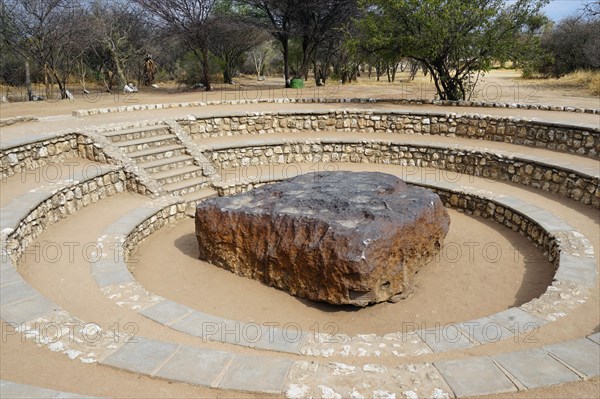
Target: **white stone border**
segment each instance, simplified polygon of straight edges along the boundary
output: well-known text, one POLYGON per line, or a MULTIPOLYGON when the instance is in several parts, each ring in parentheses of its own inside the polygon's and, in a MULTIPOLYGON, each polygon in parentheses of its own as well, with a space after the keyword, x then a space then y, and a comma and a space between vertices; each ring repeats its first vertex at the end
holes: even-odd
POLYGON ((101 114, 166 109, 200 107, 218 105, 236 105, 266 103, 317 103, 321 104, 354 103, 386 103, 418 105, 434 105, 442 107, 475 107, 520 109, 582 113, 595 114, 600 114, 600 109, 582 108, 563 106, 511 103, 484 102, 474 101, 448 101, 417 99, 377 98, 288 98, 266 99, 240 100, 218 101, 203 101, 172 103, 154 104, 141 104, 91 109, 83 109, 73 111, 72 115, 76 117, 82 117, 101 114))

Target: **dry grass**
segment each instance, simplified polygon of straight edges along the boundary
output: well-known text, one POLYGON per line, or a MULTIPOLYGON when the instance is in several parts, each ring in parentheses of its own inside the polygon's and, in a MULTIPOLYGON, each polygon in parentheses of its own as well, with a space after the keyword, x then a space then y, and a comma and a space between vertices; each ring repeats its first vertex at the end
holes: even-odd
POLYGON ((556 79, 551 78, 547 79, 535 79, 535 83, 536 85, 559 89, 560 88, 576 89, 585 91, 585 93, 597 96, 600 96, 600 71, 597 70, 593 71, 585 71, 581 70, 566 75, 560 78, 556 79))

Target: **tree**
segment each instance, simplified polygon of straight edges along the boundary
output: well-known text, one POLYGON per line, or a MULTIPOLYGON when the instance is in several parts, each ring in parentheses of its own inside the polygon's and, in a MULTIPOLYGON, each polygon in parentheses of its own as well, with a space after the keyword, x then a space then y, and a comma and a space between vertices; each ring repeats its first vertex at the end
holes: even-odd
POLYGON ((319 53, 324 56, 325 52, 319 51, 319 47, 331 47, 333 39, 341 40, 341 36, 337 30, 353 17, 357 8, 357 0, 239 0, 240 3, 251 5, 256 12, 252 19, 254 23, 270 32, 273 37, 280 43, 283 57, 284 69, 284 77, 286 81, 286 87, 289 87, 289 81, 292 76, 298 78, 307 78, 310 67, 321 72, 320 77, 314 76, 317 82, 323 81, 324 72, 330 65, 325 65, 319 61, 317 66, 315 56, 319 53), (299 58, 297 64, 290 61, 291 55, 297 46, 299 58))
POLYGON ((583 11, 583 15, 588 17, 592 19, 600 17, 600 2, 596 0, 594 1, 590 1, 589 3, 585 4, 583 11))
POLYGON ((111 76, 116 76, 121 89, 128 84, 128 64, 133 61, 137 64, 146 52, 145 43, 148 39, 150 30, 144 20, 140 18, 137 12, 130 4, 110 1, 97 1, 91 6, 90 19, 90 29, 94 31, 94 39, 92 46, 96 56, 96 64, 94 69, 101 70, 110 77, 106 89, 111 90, 111 76))
MULTIPOLYGON (((23 83, 24 80, 31 80, 24 75, 28 73, 28 68, 22 68, 26 65, 30 65, 28 61, 23 62, 22 56, 15 51, 8 51, 13 50, 9 44, 19 42, 17 35, 12 15, 9 15, 5 7, 5 0, 0 0, 0 54, 3 54, 0 58, 0 80, 7 89, 7 97, 10 86, 17 86, 23 83)), ((33 96, 31 93, 28 93, 28 100, 31 101, 33 96)))
POLYGON ((214 8, 216 0, 133 0, 146 10, 156 24, 165 23, 168 29, 165 32, 181 39, 186 46, 192 51, 201 62, 203 73, 203 82, 207 91, 211 91, 210 76, 210 64, 207 22, 208 22, 214 8))
POLYGON ((539 73, 545 76, 559 77, 577 70, 596 69, 600 68, 600 17, 585 18, 581 16, 566 18, 551 29, 544 33, 541 38, 541 53, 536 57, 532 57, 533 68, 539 73))
MULTIPOLYGON (((329 47, 331 47, 331 39, 340 37, 338 30, 355 15, 357 4, 356 0, 331 0, 327 1, 317 0, 305 0, 299 4, 293 16, 293 21, 297 26, 297 34, 301 40, 302 52, 302 58, 300 66, 297 72, 297 77, 307 78, 310 65, 314 63, 314 57, 319 47, 329 39, 329 47)), ((318 83, 319 78, 315 77, 318 83)))
POLYGON ((294 16, 301 0, 239 0, 240 3, 252 6, 256 12, 249 17, 256 25, 265 29, 281 44, 281 49, 283 57, 285 88, 289 87, 290 83, 290 41, 292 37, 292 25, 294 16))
POLYGON ((268 60, 273 50, 273 42, 265 41, 259 45, 255 47, 250 51, 250 55, 257 75, 257 79, 261 79, 265 76, 265 72, 267 65, 268 60))
POLYGON ((247 6, 234 4, 231 0, 219 0, 216 4, 214 14, 208 24, 208 45, 211 52, 217 59, 223 73, 224 83, 229 84, 233 84, 233 76, 240 67, 244 60, 244 55, 254 48, 267 40, 268 35, 264 30, 259 28, 254 24, 248 22, 247 14, 249 10, 247 6))
POLYGON ((513 58, 518 52, 518 47, 523 44, 523 32, 531 33, 543 26, 545 19, 540 16, 540 11, 548 0, 515 0, 510 2, 501 0, 362 0, 362 5, 365 16, 359 23, 363 45, 380 51, 392 51, 401 57, 409 57, 423 64, 432 76, 440 99, 445 100, 465 100, 472 90, 471 79, 475 73, 488 70, 494 61, 503 61, 513 58))
POLYGON ((66 87, 67 80, 77 64, 79 58, 88 47, 91 37, 88 27, 80 16, 85 14, 85 10, 77 0, 7 0, 2 3, 2 8, 7 20, 11 21, 10 28, 14 30, 11 34, 3 35, 8 41, 7 45, 14 51, 22 55, 25 60, 31 59, 43 69, 47 98, 50 94, 50 79, 54 79, 58 86, 63 99, 67 98, 66 87))
POLYGON ((208 36, 208 46, 211 52, 218 58, 219 64, 223 72, 224 83, 229 84, 233 84, 233 75, 243 61, 243 57, 246 53, 266 40, 266 36, 264 32, 252 25, 247 24, 232 16, 228 17, 220 16, 211 21, 208 36))

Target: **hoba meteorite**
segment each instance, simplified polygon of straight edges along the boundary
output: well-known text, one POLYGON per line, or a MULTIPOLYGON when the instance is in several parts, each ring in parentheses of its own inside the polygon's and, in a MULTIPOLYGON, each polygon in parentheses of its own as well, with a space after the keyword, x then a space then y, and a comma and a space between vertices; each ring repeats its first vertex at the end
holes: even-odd
POLYGON ((449 228, 449 216, 437 194, 427 189, 411 186, 393 175, 367 172, 323 172, 303 175, 237 195, 209 199, 197 206, 196 213, 196 232, 201 259, 239 275, 288 291, 291 295, 334 304, 349 304, 360 306, 385 301, 400 293, 405 294, 412 292, 414 274, 438 253, 449 228))

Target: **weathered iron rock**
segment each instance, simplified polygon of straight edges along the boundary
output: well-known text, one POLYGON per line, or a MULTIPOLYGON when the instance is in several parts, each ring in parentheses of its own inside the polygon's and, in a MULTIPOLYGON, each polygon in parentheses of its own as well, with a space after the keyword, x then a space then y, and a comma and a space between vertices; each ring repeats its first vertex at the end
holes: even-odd
POLYGON ((427 189, 410 186, 395 176, 381 173, 325 172, 304 175, 237 195, 210 199, 200 204, 196 211, 196 231, 201 259, 235 273, 287 291, 292 295, 333 304, 350 304, 360 306, 385 301, 400 293, 404 295, 412 291, 413 276, 438 253, 449 228, 449 217, 438 196, 427 189))

